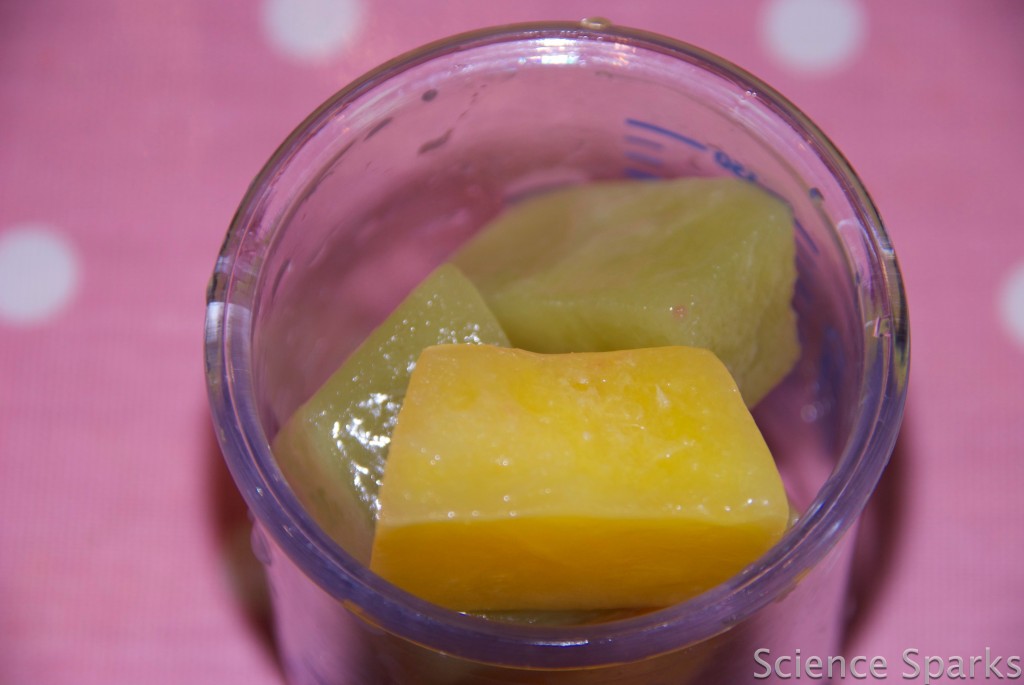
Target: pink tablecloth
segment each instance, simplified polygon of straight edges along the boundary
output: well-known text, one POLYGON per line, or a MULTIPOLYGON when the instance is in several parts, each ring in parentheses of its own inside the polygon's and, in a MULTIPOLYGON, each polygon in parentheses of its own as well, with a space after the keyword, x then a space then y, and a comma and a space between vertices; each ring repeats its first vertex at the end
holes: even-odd
POLYGON ((248 572, 243 510, 224 472, 209 424, 200 362, 204 288, 227 224, 250 179, 291 128, 342 84, 385 59, 443 35, 492 23, 599 15, 702 45, 761 75, 804 109, 840 146, 873 192, 901 258, 911 305, 914 346, 908 415, 887 489, 896 544, 871 586, 873 596, 848 650, 899 664, 904 649, 941 657, 1024 653, 1024 201, 1018 162, 1024 146, 1024 7, 1020 0, 890 0, 721 0, 717 3, 578 1, 259 0, 255 2, 15 0, 0 4, 0 683, 279 683, 283 680, 260 622, 259 595, 248 572))

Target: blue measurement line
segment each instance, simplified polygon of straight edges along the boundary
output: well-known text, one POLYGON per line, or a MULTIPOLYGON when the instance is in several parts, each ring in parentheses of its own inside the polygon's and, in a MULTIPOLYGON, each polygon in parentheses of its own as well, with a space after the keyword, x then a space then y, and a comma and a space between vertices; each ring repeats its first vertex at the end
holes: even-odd
POLYGON ((662 179, 660 175, 639 169, 629 167, 625 167, 623 172, 626 177, 641 180, 662 179))
POLYGON ((655 167, 662 167, 664 163, 662 159, 648 155, 633 151, 628 150, 624 152, 624 156, 628 159, 635 162, 655 167))
POLYGON ((657 141, 640 136, 628 134, 624 136, 624 140, 628 143, 643 147, 659 150, 664 149, 664 145, 657 141))
POLYGON ((812 237, 807 232, 798 220, 794 219, 794 223, 799 236, 797 237, 802 237, 804 241, 814 254, 819 254, 819 249, 812 237))
POLYGON ((657 133, 681 142, 699 150, 706 150, 707 146, 701 142, 660 126, 628 117, 625 121, 627 125, 657 133))
POLYGON ((801 258, 801 254, 799 251, 796 256, 795 261, 796 266, 798 274, 810 274, 811 270, 808 266, 805 260, 801 258))
POLYGON ((803 280, 798 278, 795 284, 794 291, 794 300, 798 301, 807 302, 813 301, 811 294, 803 280))
MULTIPOLYGON (((819 254, 820 250, 814 240, 798 220, 794 219, 794 223, 797 234, 797 239, 803 239, 804 243, 809 247, 814 254, 819 254)), ((772 189, 758 182, 758 186, 783 203, 789 208, 790 212, 795 214, 792 204, 783 196, 772 189)))

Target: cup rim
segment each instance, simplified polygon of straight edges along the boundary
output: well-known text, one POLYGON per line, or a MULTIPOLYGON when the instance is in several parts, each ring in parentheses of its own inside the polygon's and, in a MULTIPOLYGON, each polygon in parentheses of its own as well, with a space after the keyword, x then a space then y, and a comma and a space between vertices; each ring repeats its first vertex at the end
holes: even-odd
POLYGON ((402 54, 352 81, 317 108, 283 142, 252 182, 226 234, 207 293, 204 357, 209 401, 217 436, 231 472, 252 513, 282 551, 323 590, 372 625, 430 649, 476 661, 531 668, 593 667, 623 660, 623 653, 636 660, 676 649, 720 633, 788 592, 801 576, 822 560, 859 516, 889 460, 902 418, 909 370, 909 324, 901 274, 887 235, 870 197, 848 162, 813 122, 783 96, 752 74, 705 50, 668 37, 599 20, 576 22, 531 22, 490 27, 454 35, 402 54), (275 179, 287 166, 304 142, 338 112, 392 76, 441 56, 500 43, 512 43, 543 38, 561 38, 621 42, 679 58, 748 86, 772 104, 774 113, 799 131, 844 188, 851 204, 858 210, 873 268, 886 287, 873 297, 890 323, 890 335, 878 340, 879 385, 876 396, 862 396, 857 424, 835 467, 806 512, 775 547, 738 575, 687 602, 627 619, 585 626, 557 627, 526 626, 483 619, 444 609, 404 592, 374 574, 339 547, 307 515, 276 466, 259 419, 252 380, 251 312, 259 264, 240 250, 260 218, 261 207, 275 179), (658 636, 672 633, 671 648, 658 636))

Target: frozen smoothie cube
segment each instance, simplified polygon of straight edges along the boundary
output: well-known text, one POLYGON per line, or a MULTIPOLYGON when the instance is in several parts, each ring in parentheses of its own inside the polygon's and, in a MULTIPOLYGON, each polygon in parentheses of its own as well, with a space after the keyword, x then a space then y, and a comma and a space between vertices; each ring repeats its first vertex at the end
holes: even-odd
POLYGON ((459 252, 454 260, 479 288, 515 346, 540 352, 600 351, 674 345, 710 348, 726 364, 751 407, 787 374, 799 356, 795 314, 791 307, 796 273, 793 218, 787 205, 750 183, 734 179, 692 178, 666 181, 603 182, 559 190, 524 201, 498 217, 459 252))
POLYGON ((304 405, 289 418, 274 440, 272 449, 280 468, 302 502, 323 529, 347 551, 365 563, 369 558, 379 486, 395 421, 404 396, 409 376, 422 349, 440 343, 484 343, 508 345, 506 336, 472 284, 452 265, 443 265, 418 286, 304 405))
POLYGON ((774 460, 726 368, 709 350, 675 347, 609 352, 548 355, 491 346, 445 345, 427 348, 419 358, 395 429, 380 493, 380 509, 370 569, 411 593, 455 610, 579 610, 665 606, 687 599, 733 576, 772 546, 787 528, 789 506, 774 460))

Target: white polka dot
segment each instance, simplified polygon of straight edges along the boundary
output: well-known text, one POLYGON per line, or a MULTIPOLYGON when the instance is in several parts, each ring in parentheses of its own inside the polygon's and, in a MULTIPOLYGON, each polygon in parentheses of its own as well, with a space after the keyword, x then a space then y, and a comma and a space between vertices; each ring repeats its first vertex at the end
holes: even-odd
POLYGON ((1000 316, 1003 324, 1013 339, 1024 348, 1024 262, 1016 266, 1004 283, 999 301, 1000 316))
POLYGON ((41 322, 58 313, 74 293, 78 279, 78 266, 73 249, 65 239, 48 226, 37 224, 21 224, 0 232, 0 320, 15 324, 27 325, 41 322))
POLYGON ((264 28, 272 44, 287 56, 306 62, 322 62, 344 48, 357 33, 361 23, 362 11, 358 0, 264 0, 263 9, 264 28))
POLYGON ((866 27, 864 10, 858 0, 769 0, 762 15, 761 27, 762 37, 771 55, 785 66, 795 71, 808 72, 821 72, 832 71, 846 65, 856 57, 864 42, 866 27))

